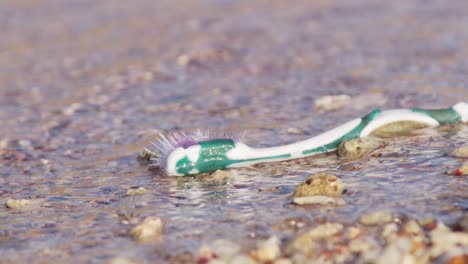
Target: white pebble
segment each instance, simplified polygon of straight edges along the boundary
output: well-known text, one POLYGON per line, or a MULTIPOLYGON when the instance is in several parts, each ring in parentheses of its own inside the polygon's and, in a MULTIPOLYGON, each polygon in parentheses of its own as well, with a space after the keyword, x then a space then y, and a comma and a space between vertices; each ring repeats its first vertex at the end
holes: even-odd
POLYGON ((347 95, 343 94, 341 95, 324 96, 317 99, 315 101, 315 108, 327 111, 335 110, 343 107, 351 101, 351 97, 347 95))
POLYGON ((450 156, 458 158, 468 158, 468 144, 457 147, 449 153, 449 157, 450 156))
POLYGON ((160 218, 156 217, 147 217, 138 225, 133 228, 130 233, 135 239, 141 241, 151 239, 157 237, 159 237, 162 231, 163 225, 162 221, 160 218))
POLYGON ((257 259, 261 262, 271 262, 273 261, 279 257, 281 253, 279 244, 280 242, 278 238, 273 236, 274 237, 271 237, 267 240, 261 243, 258 248, 254 253, 257 259))
POLYGON ((320 204, 322 205, 327 204, 338 204, 340 199, 336 199, 332 197, 325 196, 319 195, 315 195, 315 196, 295 197, 293 199, 293 203, 299 205, 316 204, 320 204))

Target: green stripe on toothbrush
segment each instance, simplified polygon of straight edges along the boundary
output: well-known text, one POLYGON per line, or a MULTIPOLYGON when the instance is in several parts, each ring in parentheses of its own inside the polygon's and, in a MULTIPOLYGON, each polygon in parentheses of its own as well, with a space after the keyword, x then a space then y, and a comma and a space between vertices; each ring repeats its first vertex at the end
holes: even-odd
POLYGON ((232 160, 227 157, 227 152, 235 148, 235 142, 230 139, 216 139, 212 140, 199 142, 200 148, 201 146, 198 160, 194 163, 186 156, 176 163, 176 169, 177 173, 185 175, 202 173, 226 168, 233 164, 244 162, 246 163, 258 161, 263 161, 275 159, 286 159, 292 156, 288 154, 251 159, 237 160, 232 160))
POLYGON ((195 163, 193 162, 186 156, 178 161, 176 164, 176 172, 184 175, 201 173, 226 168, 235 161, 229 159, 226 154, 230 150, 235 148, 235 142, 230 139, 216 139, 214 140, 198 142, 201 147, 198 159, 195 163))
POLYGON ((411 111, 425 114, 434 119, 441 125, 454 124, 460 122, 461 122, 462 118, 461 117, 453 108, 441 109, 435 109, 429 110, 431 109, 412 108, 411 111))
POLYGON ((318 153, 323 153, 331 151, 336 150, 341 142, 346 141, 353 140, 351 139, 359 138, 362 131, 372 120, 374 120, 377 115, 382 112, 380 109, 375 109, 367 115, 362 118, 360 123, 353 129, 336 140, 323 146, 309 150, 306 150, 302 152, 304 155, 308 155, 318 153))

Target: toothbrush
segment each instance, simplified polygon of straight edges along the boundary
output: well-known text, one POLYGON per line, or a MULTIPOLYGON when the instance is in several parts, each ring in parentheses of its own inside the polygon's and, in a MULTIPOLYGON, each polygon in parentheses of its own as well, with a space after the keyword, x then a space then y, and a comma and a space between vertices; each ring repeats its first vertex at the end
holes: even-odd
POLYGON ((468 103, 460 102, 449 108, 443 109, 422 109, 418 108, 406 109, 396 109, 383 111, 378 108, 363 117, 352 120, 342 125, 309 139, 287 145, 265 148, 256 148, 250 147, 227 134, 198 131, 192 134, 187 134, 183 132, 177 132, 167 135, 160 134, 153 144, 156 148, 156 153, 152 152, 157 157, 152 159, 152 164, 163 168, 169 176, 181 176, 199 174, 234 167, 242 167, 259 163, 281 161, 300 158, 336 150, 341 142, 364 137, 389 128, 393 125, 404 124, 414 124, 420 127, 432 127, 463 122, 468 122, 468 103))

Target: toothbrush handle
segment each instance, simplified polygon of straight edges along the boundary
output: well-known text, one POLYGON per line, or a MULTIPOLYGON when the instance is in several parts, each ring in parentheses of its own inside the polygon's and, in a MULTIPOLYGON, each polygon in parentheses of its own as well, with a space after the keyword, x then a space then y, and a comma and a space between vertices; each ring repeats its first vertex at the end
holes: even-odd
POLYGON ((376 109, 363 117, 352 120, 340 126, 309 139, 291 144, 281 146, 266 148, 252 148, 242 143, 236 143, 236 148, 229 153, 229 158, 235 160, 251 164, 270 161, 278 161, 304 157, 319 153, 329 152, 336 150, 341 142, 364 137, 377 132, 387 132, 395 129, 399 132, 413 128, 430 127, 468 121, 468 104, 461 102, 449 108, 443 109, 423 109, 419 108, 386 110, 376 109))

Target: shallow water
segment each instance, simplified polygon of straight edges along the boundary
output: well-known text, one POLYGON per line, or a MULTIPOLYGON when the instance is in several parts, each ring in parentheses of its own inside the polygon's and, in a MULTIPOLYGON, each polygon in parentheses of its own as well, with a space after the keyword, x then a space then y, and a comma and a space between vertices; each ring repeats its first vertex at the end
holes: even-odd
POLYGON ((353 223, 364 213, 386 209, 416 218, 435 217, 448 223, 468 211, 467 177, 446 176, 446 171, 458 167, 462 160, 446 156, 451 149, 468 141, 468 127, 464 125, 443 129, 426 130, 419 136, 387 139, 385 147, 360 160, 345 163, 333 153, 296 161, 229 170, 230 177, 223 180, 200 177, 169 178, 138 164, 136 154, 150 142, 155 132, 201 128, 245 131, 245 141, 253 146, 269 146, 302 140, 378 108, 413 107, 448 107, 459 101, 468 101, 467 75, 468 63, 468 22, 461 11, 468 8, 467 1, 436 2, 414 1, 376 4, 371 1, 216 1, 193 1, 179 7, 172 1, 27 1, 4 2, 0 4, 0 149, 0 203, 12 198, 44 198, 46 204, 23 212, 0 207, 0 254, 5 262, 51 262, 55 260, 97 263, 121 256, 144 262, 159 260, 174 261, 173 257, 184 252, 195 252, 204 243, 223 237, 241 243, 246 252, 259 241, 274 235, 286 240, 297 232, 287 221, 298 218, 308 226, 327 221, 353 223), (344 206, 295 206, 290 203, 293 188, 310 174, 318 172, 332 173, 343 179, 346 189, 344 206), (134 224, 123 224, 152 215, 161 216, 165 225, 161 240, 148 243, 137 243, 127 233, 134 224), (353 97, 353 103, 335 111, 317 111, 313 101, 321 96, 343 93, 353 97), (124 196, 131 186, 144 186, 149 192, 139 196, 124 196))

